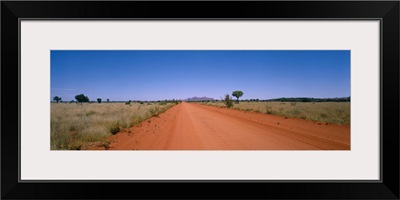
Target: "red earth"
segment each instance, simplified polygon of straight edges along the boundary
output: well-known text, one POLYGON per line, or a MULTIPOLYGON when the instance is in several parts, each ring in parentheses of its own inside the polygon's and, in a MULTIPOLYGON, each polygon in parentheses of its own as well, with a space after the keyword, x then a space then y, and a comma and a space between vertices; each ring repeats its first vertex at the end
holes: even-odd
POLYGON ((337 125, 292 118, 236 110, 183 102, 171 108, 158 116, 146 120, 138 125, 110 137, 111 142, 108 150, 350 150, 350 126, 337 125))

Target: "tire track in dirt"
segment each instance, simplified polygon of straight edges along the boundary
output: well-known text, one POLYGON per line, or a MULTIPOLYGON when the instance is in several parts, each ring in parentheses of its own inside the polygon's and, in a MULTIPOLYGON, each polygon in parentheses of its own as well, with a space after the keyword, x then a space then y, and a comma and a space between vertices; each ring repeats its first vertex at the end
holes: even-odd
POLYGON ((321 150, 325 149, 334 150, 350 150, 350 127, 330 124, 325 124, 299 119, 294 119, 264 114, 240 111, 232 109, 220 108, 184 102, 175 106, 156 117, 149 119, 151 122, 145 121, 126 132, 118 133, 110 138, 112 142, 110 146, 110 150, 321 150))

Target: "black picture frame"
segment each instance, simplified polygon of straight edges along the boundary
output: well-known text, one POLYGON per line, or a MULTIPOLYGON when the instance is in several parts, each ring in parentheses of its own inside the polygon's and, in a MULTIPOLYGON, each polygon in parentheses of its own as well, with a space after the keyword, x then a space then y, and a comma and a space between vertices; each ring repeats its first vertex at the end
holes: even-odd
POLYGON ((245 199, 257 198, 266 199, 399 199, 399 13, 400 3, 396 1, 254 1, 247 2, 241 1, 176 1, 172 2, 162 1, 51 1, 1 1, 1 122, 1 199, 120 199, 124 198, 147 199, 161 199, 168 198, 179 199, 208 198, 245 199), (332 19, 340 20, 355 19, 381 19, 381 130, 382 134, 381 143, 381 181, 333 182, 302 181, 298 182, 276 181, 271 182, 259 181, 155 181, 133 182, 87 182, 83 181, 43 182, 19 182, 19 142, 18 138, 20 113, 19 47, 19 23, 21 18, 26 19, 177 19, 185 20, 242 19, 332 19), (149 194, 147 190, 155 191, 149 194))

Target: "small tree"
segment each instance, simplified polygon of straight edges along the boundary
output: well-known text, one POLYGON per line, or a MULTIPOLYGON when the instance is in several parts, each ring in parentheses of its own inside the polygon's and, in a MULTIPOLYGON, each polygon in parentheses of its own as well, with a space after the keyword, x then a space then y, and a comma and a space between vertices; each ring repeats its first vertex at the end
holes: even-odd
POLYGON ((243 96, 243 92, 241 91, 234 91, 232 94, 233 97, 234 95, 237 99, 237 103, 239 103, 239 97, 243 96))
POLYGON ((109 103, 109 99, 107 99, 107 103, 109 103))
POLYGON ((57 96, 56 96, 52 99, 57 102, 57 103, 62 100, 62 98, 57 96))
POLYGON ((233 106, 233 102, 229 95, 230 94, 226 94, 224 99, 221 98, 221 99, 225 105, 229 108, 233 106))
POLYGON ((97 102, 100 103, 102 102, 102 99, 101 98, 97 98, 97 102))
POLYGON ((89 102, 89 98, 83 94, 78 94, 80 95, 76 95, 75 98, 78 102, 82 103, 83 102, 89 102))

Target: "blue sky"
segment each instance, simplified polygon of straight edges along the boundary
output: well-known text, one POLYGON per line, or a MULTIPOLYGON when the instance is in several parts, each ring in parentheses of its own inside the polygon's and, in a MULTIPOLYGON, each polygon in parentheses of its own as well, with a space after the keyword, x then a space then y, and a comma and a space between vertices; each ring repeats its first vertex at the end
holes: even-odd
POLYGON ((119 51, 113 50, 96 51, 88 50, 76 51, 52 50, 51 55, 51 101, 54 96, 61 96, 63 101, 74 100, 75 95, 83 93, 94 101, 98 98, 107 99, 111 101, 144 100, 183 99, 196 96, 205 96, 218 99, 235 90, 242 90, 244 94, 241 99, 267 99, 285 97, 305 97, 322 98, 345 97, 350 96, 350 51, 319 51, 308 51, 236 50, 164 50, 160 51, 150 50, 119 51))

